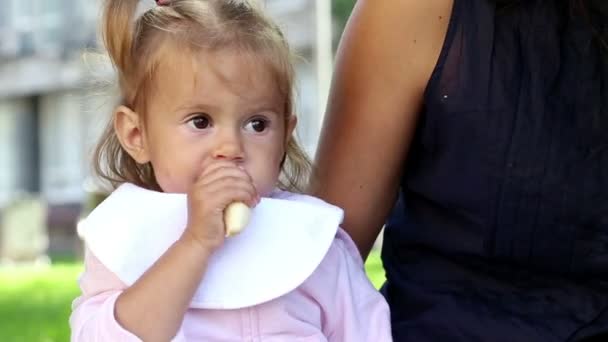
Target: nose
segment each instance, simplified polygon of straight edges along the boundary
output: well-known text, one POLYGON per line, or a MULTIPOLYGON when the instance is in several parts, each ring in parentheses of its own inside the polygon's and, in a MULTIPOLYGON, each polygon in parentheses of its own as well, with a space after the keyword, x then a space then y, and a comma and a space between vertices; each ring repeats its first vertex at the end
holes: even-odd
POLYGON ((213 155, 215 159, 220 159, 232 161, 241 162, 244 160, 244 151, 240 135, 236 132, 221 132, 217 137, 217 143, 214 150, 213 155))

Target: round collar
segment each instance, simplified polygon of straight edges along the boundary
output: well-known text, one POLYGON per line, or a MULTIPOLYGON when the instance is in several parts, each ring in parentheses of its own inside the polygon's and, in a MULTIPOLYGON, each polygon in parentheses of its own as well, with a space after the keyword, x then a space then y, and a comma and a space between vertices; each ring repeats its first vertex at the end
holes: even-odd
MULTIPOLYGON (((332 243, 343 217, 343 210, 312 197, 284 192, 278 192, 281 198, 265 198, 253 209, 250 222, 242 233, 226 240, 224 244, 212 257, 206 272, 193 297, 190 307, 210 309, 234 309, 252 306, 277 298, 297 288, 311 275, 324 258, 332 243)), ((187 203, 185 194, 168 194, 147 190, 131 184, 124 184, 117 189, 82 222, 79 230, 89 249, 103 264, 126 284, 131 285, 180 237, 186 225, 187 215, 187 203)))

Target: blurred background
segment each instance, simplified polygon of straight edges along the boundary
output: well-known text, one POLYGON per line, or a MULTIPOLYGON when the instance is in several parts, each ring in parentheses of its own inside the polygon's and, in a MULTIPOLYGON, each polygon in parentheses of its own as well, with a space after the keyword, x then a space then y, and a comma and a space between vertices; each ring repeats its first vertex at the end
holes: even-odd
MULTIPOLYGON (((71 301, 78 294, 77 277, 81 270, 82 244, 76 233, 76 225, 80 217, 86 215, 102 198, 91 175, 92 149, 114 106, 115 100, 99 84, 113 79, 112 69, 93 54, 100 51, 98 32, 101 0, 4 0, 0 9, 0 341, 69 341, 68 319, 71 301)), ((298 136, 311 156, 315 150, 331 77, 333 56, 343 28, 356 0, 264 0, 264 6, 283 28, 292 46, 300 57, 297 62, 298 136)), ((378 287, 383 276, 376 252, 368 263, 369 275, 378 287)), ((154 0, 142 0, 152 6, 154 0)))

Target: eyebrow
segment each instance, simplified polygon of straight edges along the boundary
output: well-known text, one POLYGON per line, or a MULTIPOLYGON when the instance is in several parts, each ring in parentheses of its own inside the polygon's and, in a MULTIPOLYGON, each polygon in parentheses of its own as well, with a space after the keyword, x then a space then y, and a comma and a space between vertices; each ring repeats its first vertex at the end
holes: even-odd
POLYGON ((244 106, 246 111, 250 112, 271 111, 280 114, 284 111, 283 106, 280 102, 275 101, 270 98, 264 98, 257 101, 252 102, 252 105, 248 105, 244 106))
POLYGON ((174 110, 179 111, 186 111, 199 110, 215 112, 219 110, 219 107, 206 103, 192 103, 194 104, 189 104, 181 106, 179 106, 174 110))
MULTIPOLYGON (((278 114, 282 114, 282 110, 280 104, 270 103, 273 101, 261 101, 258 103, 253 105, 249 105, 245 106, 243 112, 251 113, 252 112, 272 112, 278 114)), ((185 111, 200 110, 206 112, 219 112, 221 107, 206 103, 194 103, 192 104, 188 104, 181 106, 179 106, 174 110, 179 111, 185 111)))
POLYGON ((250 113, 253 112, 271 112, 280 115, 282 111, 279 111, 280 107, 279 107, 275 105, 259 105, 261 106, 256 106, 246 107, 245 113, 246 112, 250 113))

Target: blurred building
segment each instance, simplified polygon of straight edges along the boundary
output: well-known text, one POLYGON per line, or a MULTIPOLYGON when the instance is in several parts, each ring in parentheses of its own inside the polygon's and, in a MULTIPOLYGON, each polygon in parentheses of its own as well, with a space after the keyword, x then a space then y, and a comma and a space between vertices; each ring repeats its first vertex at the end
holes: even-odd
MULTIPOLYGON (((99 0, 5 0, 0 11, 0 213, 14 197, 24 192, 38 194, 47 201, 49 208, 48 224, 51 234, 51 249, 61 250, 69 247, 66 243, 74 234, 74 224, 86 195, 84 184, 90 175, 90 161, 92 148, 113 107, 113 99, 102 93, 92 80, 105 73, 111 74, 111 70, 100 68, 85 62, 82 51, 98 49, 97 29, 99 22, 99 0)), ((315 8, 325 0, 266 0, 267 8, 284 28, 290 41, 302 59, 297 66, 299 78, 298 85, 299 136, 309 151, 314 151, 320 120, 318 83, 324 75, 317 66, 319 58, 328 58, 329 50, 319 54, 315 8)), ((326 84, 329 74, 322 82, 326 84)))

